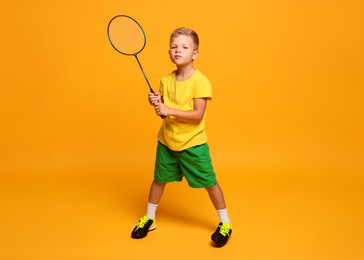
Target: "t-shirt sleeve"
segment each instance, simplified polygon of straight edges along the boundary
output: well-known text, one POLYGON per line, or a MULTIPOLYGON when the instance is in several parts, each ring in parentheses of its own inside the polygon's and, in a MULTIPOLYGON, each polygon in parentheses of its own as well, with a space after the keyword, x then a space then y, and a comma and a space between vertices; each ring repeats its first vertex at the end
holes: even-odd
POLYGON ((198 83, 195 90, 194 98, 203 98, 212 99, 212 87, 210 81, 206 78, 202 78, 198 83))

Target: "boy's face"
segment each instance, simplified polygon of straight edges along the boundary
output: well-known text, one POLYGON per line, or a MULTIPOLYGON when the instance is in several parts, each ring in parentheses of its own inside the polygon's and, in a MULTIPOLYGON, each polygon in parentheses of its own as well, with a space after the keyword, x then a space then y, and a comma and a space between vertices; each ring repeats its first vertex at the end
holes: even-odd
POLYGON ((188 36, 183 35, 179 35, 179 36, 172 38, 170 42, 170 48, 169 53, 171 61, 178 66, 188 65, 192 63, 197 57, 198 55, 198 51, 195 47, 195 45, 192 38, 188 36))

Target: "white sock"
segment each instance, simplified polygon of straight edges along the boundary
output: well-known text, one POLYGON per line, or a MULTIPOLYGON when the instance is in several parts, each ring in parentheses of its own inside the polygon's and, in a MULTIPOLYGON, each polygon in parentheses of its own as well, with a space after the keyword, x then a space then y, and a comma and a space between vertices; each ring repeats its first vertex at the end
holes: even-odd
POLYGON ((145 215, 150 218, 153 219, 155 219, 155 214, 158 206, 157 204, 153 204, 148 202, 146 214, 145 215))
POLYGON ((220 220, 220 222, 225 222, 229 224, 231 224, 231 222, 228 215, 227 208, 223 209, 217 210, 218 215, 220 220))

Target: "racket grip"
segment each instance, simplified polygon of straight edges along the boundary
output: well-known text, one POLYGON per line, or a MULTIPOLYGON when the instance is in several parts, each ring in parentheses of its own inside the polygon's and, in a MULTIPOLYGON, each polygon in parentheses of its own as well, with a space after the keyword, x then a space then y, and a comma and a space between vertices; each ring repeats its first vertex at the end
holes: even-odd
MULTIPOLYGON (((152 92, 155 96, 156 95, 153 89, 150 87, 151 94, 152 92)), ((164 119, 167 117, 163 115, 159 116, 162 118, 160 119, 164 119)))

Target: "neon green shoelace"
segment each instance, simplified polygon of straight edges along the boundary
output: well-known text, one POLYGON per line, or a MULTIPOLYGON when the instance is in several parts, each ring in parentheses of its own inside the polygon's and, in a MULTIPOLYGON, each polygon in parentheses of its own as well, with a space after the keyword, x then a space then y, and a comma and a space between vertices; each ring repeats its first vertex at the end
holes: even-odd
POLYGON ((231 225, 227 223, 223 223, 221 227, 220 226, 220 231, 218 232, 224 236, 228 236, 227 235, 229 236, 229 233, 231 229, 231 225))
POLYGON ((138 230, 140 228, 144 228, 145 224, 148 222, 149 218, 146 216, 142 217, 139 221, 138 226, 137 224, 138 230))

